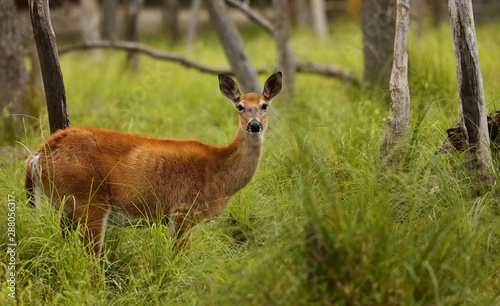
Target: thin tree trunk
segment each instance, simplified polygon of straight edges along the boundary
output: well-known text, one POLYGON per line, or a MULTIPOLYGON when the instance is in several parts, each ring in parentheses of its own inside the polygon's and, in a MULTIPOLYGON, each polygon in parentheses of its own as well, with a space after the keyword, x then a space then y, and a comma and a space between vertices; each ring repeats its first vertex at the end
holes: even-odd
POLYGON ((103 0, 102 3, 102 13, 101 24, 103 36, 109 40, 114 41, 118 39, 117 15, 119 7, 119 0, 103 0))
POLYGON ((389 85, 392 62, 395 30, 395 0, 361 0, 362 9, 363 46, 365 72, 364 78, 370 87, 379 87, 381 91, 387 89, 389 85))
POLYGON ((288 15, 286 12, 287 10, 287 0, 273 0, 275 18, 274 35, 276 39, 277 49, 277 63, 278 69, 282 71, 284 87, 288 102, 293 98, 295 87, 295 81, 294 74, 296 69, 295 66, 295 58, 291 48, 289 39, 290 35, 288 15))
MULTIPOLYGON (((125 18, 125 36, 127 41, 136 42, 138 41, 137 25, 139 17, 139 15, 144 3, 144 0, 128 0, 127 10, 125 18)), ((135 52, 129 52, 127 56, 127 63, 130 68, 134 70, 139 70, 139 58, 135 52)))
POLYGON ((495 176, 490 147, 490 140, 488 135, 487 118, 484 91, 475 31, 472 4, 470 0, 449 0, 450 19, 451 23, 454 45, 455 58, 458 82, 458 87, 461 106, 462 124, 465 129, 466 138, 465 165, 471 176, 476 178, 481 185, 479 188, 485 187, 490 188, 494 186, 495 176))
POLYGON ((394 57, 391 75, 390 84, 391 101, 389 114, 387 118, 386 125, 381 148, 381 156, 386 167, 398 166, 403 159, 405 151, 406 136, 409 128, 410 106, 410 94, 408 82, 408 38, 410 18, 410 0, 397 0, 397 7, 396 28, 394 48, 394 57))
MULTIPOLYGON (((99 4, 97 0, 80 0, 81 6, 81 20, 82 40, 85 42, 93 41, 97 41, 101 39, 100 28, 100 13, 99 4)), ((91 55, 97 55, 98 50, 93 50, 91 55)))
POLYGON ((249 59, 244 49, 242 41, 235 26, 232 22, 229 15, 227 6, 223 0, 207 0, 205 3, 209 12, 212 21, 221 42, 223 44, 226 55, 240 83, 243 90, 247 92, 254 92, 262 89, 258 77, 257 72, 251 64, 249 59))
POLYGON ((43 79, 49 119, 50 128, 51 134, 57 130, 66 128, 70 126, 69 113, 67 107, 64 83, 62 73, 60 67, 56 45, 55 34, 51 25, 48 0, 29 0, 31 19, 34 37, 37 47, 43 79))
POLYGON ((328 27, 324 2, 324 0, 311 0, 311 9, 313 22, 315 31, 317 35, 321 41, 326 41, 328 37, 328 27))
POLYGON ((197 35, 199 14, 201 5, 201 0, 193 0, 191 1, 190 12, 190 17, 188 21, 186 39, 187 45, 187 49, 190 50, 192 49, 195 43, 197 35))
POLYGON ((162 12, 163 22, 165 29, 169 32, 171 39, 174 43, 178 41, 180 37, 179 22, 179 18, 180 8, 178 0, 162 0, 162 12))

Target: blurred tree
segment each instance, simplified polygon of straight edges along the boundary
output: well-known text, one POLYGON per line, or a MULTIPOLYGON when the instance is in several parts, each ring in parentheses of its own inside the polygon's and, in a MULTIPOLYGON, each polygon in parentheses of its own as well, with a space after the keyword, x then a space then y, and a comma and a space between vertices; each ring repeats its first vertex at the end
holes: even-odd
POLYGON ((325 8, 324 0, 311 0, 310 5, 311 3, 311 10, 314 27, 317 35, 321 41, 325 41, 328 37, 328 27, 325 8))
POLYGON ((196 40, 197 33, 198 27, 198 21, 201 4, 201 0, 191 0, 190 11, 190 17, 188 20, 186 39, 187 48, 188 50, 192 49, 193 46, 196 40))
POLYGON ((180 9, 179 0, 162 0, 162 11, 163 23, 165 28, 170 35, 171 39, 175 44, 180 38, 180 23, 179 19, 180 9))
POLYGON ((258 77, 256 69, 252 66, 248 57, 244 49, 243 44, 238 32, 229 15, 227 6, 223 0, 206 0, 205 3, 209 12, 210 17, 225 51, 227 57, 236 76, 244 92, 256 92, 262 89, 258 77))
POLYGON ((106 0, 102 2, 101 27, 103 36, 107 39, 114 41, 118 39, 117 15, 119 8, 119 0, 106 0))
POLYGON ((287 0, 273 0, 273 4, 275 20, 274 27, 274 35, 276 39, 277 51, 277 64, 278 70, 281 70, 283 74, 284 92, 286 95, 286 100, 290 101, 293 97, 295 88, 295 80, 294 76, 296 68, 295 67, 295 57, 291 48, 289 39, 290 35, 288 14, 286 13, 287 9, 287 0))
MULTIPOLYGON (((97 41, 101 39, 100 24, 100 9, 98 0, 80 0, 81 4, 81 15, 80 22, 81 20, 82 39, 84 43, 92 41, 97 41)), ((99 50, 90 51, 92 55, 96 55, 99 50)))
POLYGON ((465 139, 465 166, 471 176, 475 178, 479 184, 475 186, 477 192, 482 192, 486 188, 491 189, 495 183, 495 172, 492 160, 486 110, 486 105, 476 37, 472 4, 471 0, 449 0, 449 7, 454 46, 455 58, 458 82, 459 95, 461 106, 462 125, 465 131, 464 135, 465 139))
MULTIPOLYGON (((138 41, 138 36, 137 27, 139 15, 142 8, 144 4, 144 0, 128 0, 126 8, 125 21, 125 37, 127 41, 136 42, 138 41)), ((127 63, 129 67, 134 70, 139 70, 139 58, 135 51, 130 51, 127 56, 127 63)))
POLYGON ((16 130, 21 119, 14 114, 30 114, 28 82, 28 76, 23 57, 23 52, 19 30, 18 18, 14 0, 1 0, 0 3, 0 98, 0 124, 4 126, 0 131, 3 135, 3 140, 9 142, 15 139, 16 130))
POLYGON ((364 78, 370 87, 379 87, 382 91, 388 89, 392 63, 395 29, 395 0, 361 0, 362 10, 363 46, 365 67, 364 78))

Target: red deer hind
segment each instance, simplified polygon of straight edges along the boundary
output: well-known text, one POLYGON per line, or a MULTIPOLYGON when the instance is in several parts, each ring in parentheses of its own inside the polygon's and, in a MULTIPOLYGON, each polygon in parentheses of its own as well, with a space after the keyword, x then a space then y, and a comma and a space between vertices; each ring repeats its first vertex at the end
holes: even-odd
MULTIPOLYGON (((172 230, 176 248, 180 248, 189 241, 191 228, 199 222, 221 215, 233 195, 249 183, 256 171, 260 161, 264 134, 268 123, 267 112, 272 100, 281 91, 281 72, 276 72, 266 80, 262 94, 252 93, 241 95, 237 84, 225 74, 219 74, 219 86, 223 95, 231 101, 239 113, 239 123, 235 137, 228 145, 214 146, 195 139, 181 139, 153 138, 98 128, 70 128, 58 131, 52 135, 27 159, 25 186, 32 205, 39 206, 41 192, 49 196, 57 209, 62 203, 65 215, 73 226, 78 222, 85 226, 84 242, 92 248, 96 257, 100 257, 107 222, 126 218, 131 219, 160 220, 166 217, 172 230)), ((69 225, 62 221, 63 229, 69 225)))

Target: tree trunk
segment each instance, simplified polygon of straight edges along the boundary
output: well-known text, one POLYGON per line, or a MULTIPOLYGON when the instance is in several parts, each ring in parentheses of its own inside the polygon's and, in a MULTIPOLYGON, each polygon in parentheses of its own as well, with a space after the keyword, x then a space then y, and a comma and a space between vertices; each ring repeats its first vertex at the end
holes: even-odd
POLYGON ((102 33, 104 37, 112 41, 118 40, 118 34, 117 15, 119 8, 119 0, 106 0, 102 2, 102 14, 101 23, 102 33))
MULTIPOLYGON (((125 36, 127 41, 136 42, 138 41, 137 25, 140 12, 144 4, 144 0, 128 0, 127 9, 125 16, 125 36)), ((135 52, 129 52, 127 56, 127 63, 130 68, 134 70, 139 70, 139 58, 135 52)))
POLYGON ((397 7, 396 28, 394 48, 394 57, 391 75, 390 84, 391 101, 389 114, 386 123, 386 127, 382 141, 381 156, 386 167, 398 166, 404 158, 404 149, 406 142, 406 137, 409 126, 410 108, 410 94, 408 82, 408 42, 410 15, 410 0, 397 0, 397 7))
POLYGON ((21 121, 19 116, 13 116, 16 114, 26 114, 30 113, 28 103, 28 76, 23 57, 23 52, 17 14, 14 0, 0 0, 0 72, 0 119, 1 117, 0 125, 3 125, 0 131, 0 137, 7 141, 12 141, 16 138, 17 122, 21 121))
POLYGON ((171 39, 174 43, 178 41, 180 37, 179 22, 179 18, 180 8, 178 0, 162 0, 162 14, 163 22, 165 29, 169 32, 171 39))
MULTIPOLYGON (((81 17, 80 22, 81 20, 82 39, 84 43, 92 41, 97 41, 101 39, 100 30, 100 13, 99 4, 97 0, 81 0, 81 17)), ((93 55, 97 55, 98 50, 94 50, 89 54, 93 55)))
POLYGON ((54 32, 50 20, 48 0, 29 0, 31 19, 34 37, 37 47, 43 79, 49 119, 50 128, 51 134, 59 129, 63 129, 70 126, 69 113, 67 107, 65 91, 63 78, 59 62, 54 32))
POLYGON ((235 26, 232 22, 228 13, 228 9, 223 0, 207 0, 205 3, 209 12, 212 21, 221 42, 223 44, 226 55, 238 79, 243 90, 247 92, 256 92, 262 89, 258 77, 257 72, 251 64, 249 59, 244 49, 242 41, 235 26))
POLYGON ((201 0, 193 0, 191 1, 190 12, 190 17, 188 21, 186 39, 187 49, 190 50, 192 49, 195 43, 198 29, 198 23, 199 15, 201 4, 201 0))
POLYGON ((480 191, 482 187, 492 188, 494 184, 495 177, 491 154, 488 132, 485 99, 476 38, 472 6, 471 0, 449 0, 450 19, 451 23, 454 45, 455 58, 458 82, 458 86, 461 108, 462 124, 465 130, 466 137, 465 166, 471 176, 477 179, 481 186, 475 191, 480 191))
POLYGON ((314 27, 316 33, 319 38, 323 42, 327 40, 328 36, 328 27, 325 9, 324 0, 311 0, 311 10, 314 27))
POLYGON ((276 39, 277 49, 277 62, 278 70, 282 70, 283 76, 284 90, 287 97, 287 101, 289 101, 293 98, 295 86, 294 76, 295 70, 295 60, 293 52, 291 48, 289 39, 290 35, 289 26, 288 14, 286 13, 287 9, 287 0, 273 0, 275 18, 274 35, 276 39))
POLYGON ((381 91, 387 90, 389 84, 393 53, 395 29, 395 0, 361 0, 362 8, 363 46, 365 69, 364 78, 370 87, 379 87, 381 91))

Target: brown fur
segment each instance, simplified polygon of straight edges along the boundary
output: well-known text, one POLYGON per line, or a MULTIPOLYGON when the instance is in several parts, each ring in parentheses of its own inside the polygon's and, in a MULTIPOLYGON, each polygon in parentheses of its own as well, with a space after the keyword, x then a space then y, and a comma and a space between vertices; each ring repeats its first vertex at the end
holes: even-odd
POLYGON ((178 238, 177 247, 182 246, 189 238, 190 229, 201 221, 219 216, 224 210, 232 195, 249 183, 257 169, 261 155, 262 137, 267 125, 267 112, 261 105, 270 104, 272 98, 281 90, 281 74, 278 72, 269 78, 261 95, 252 93, 241 96, 235 83, 227 76, 219 76, 221 92, 237 106, 241 105, 239 124, 235 137, 228 145, 215 146, 193 139, 158 139, 98 128, 70 128, 56 132, 33 153, 39 158, 36 167, 32 167, 33 156, 28 157, 25 184, 28 194, 32 194, 39 175, 42 191, 51 197, 55 206, 64 202, 64 210, 71 221, 84 224, 88 232, 85 240, 93 241, 93 249, 96 256, 100 254, 107 221, 111 213, 118 213, 133 218, 156 220, 166 217, 173 225, 173 234, 178 238), (248 123, 253 120, 262 123, 262 131, 250 133, 248 123))

